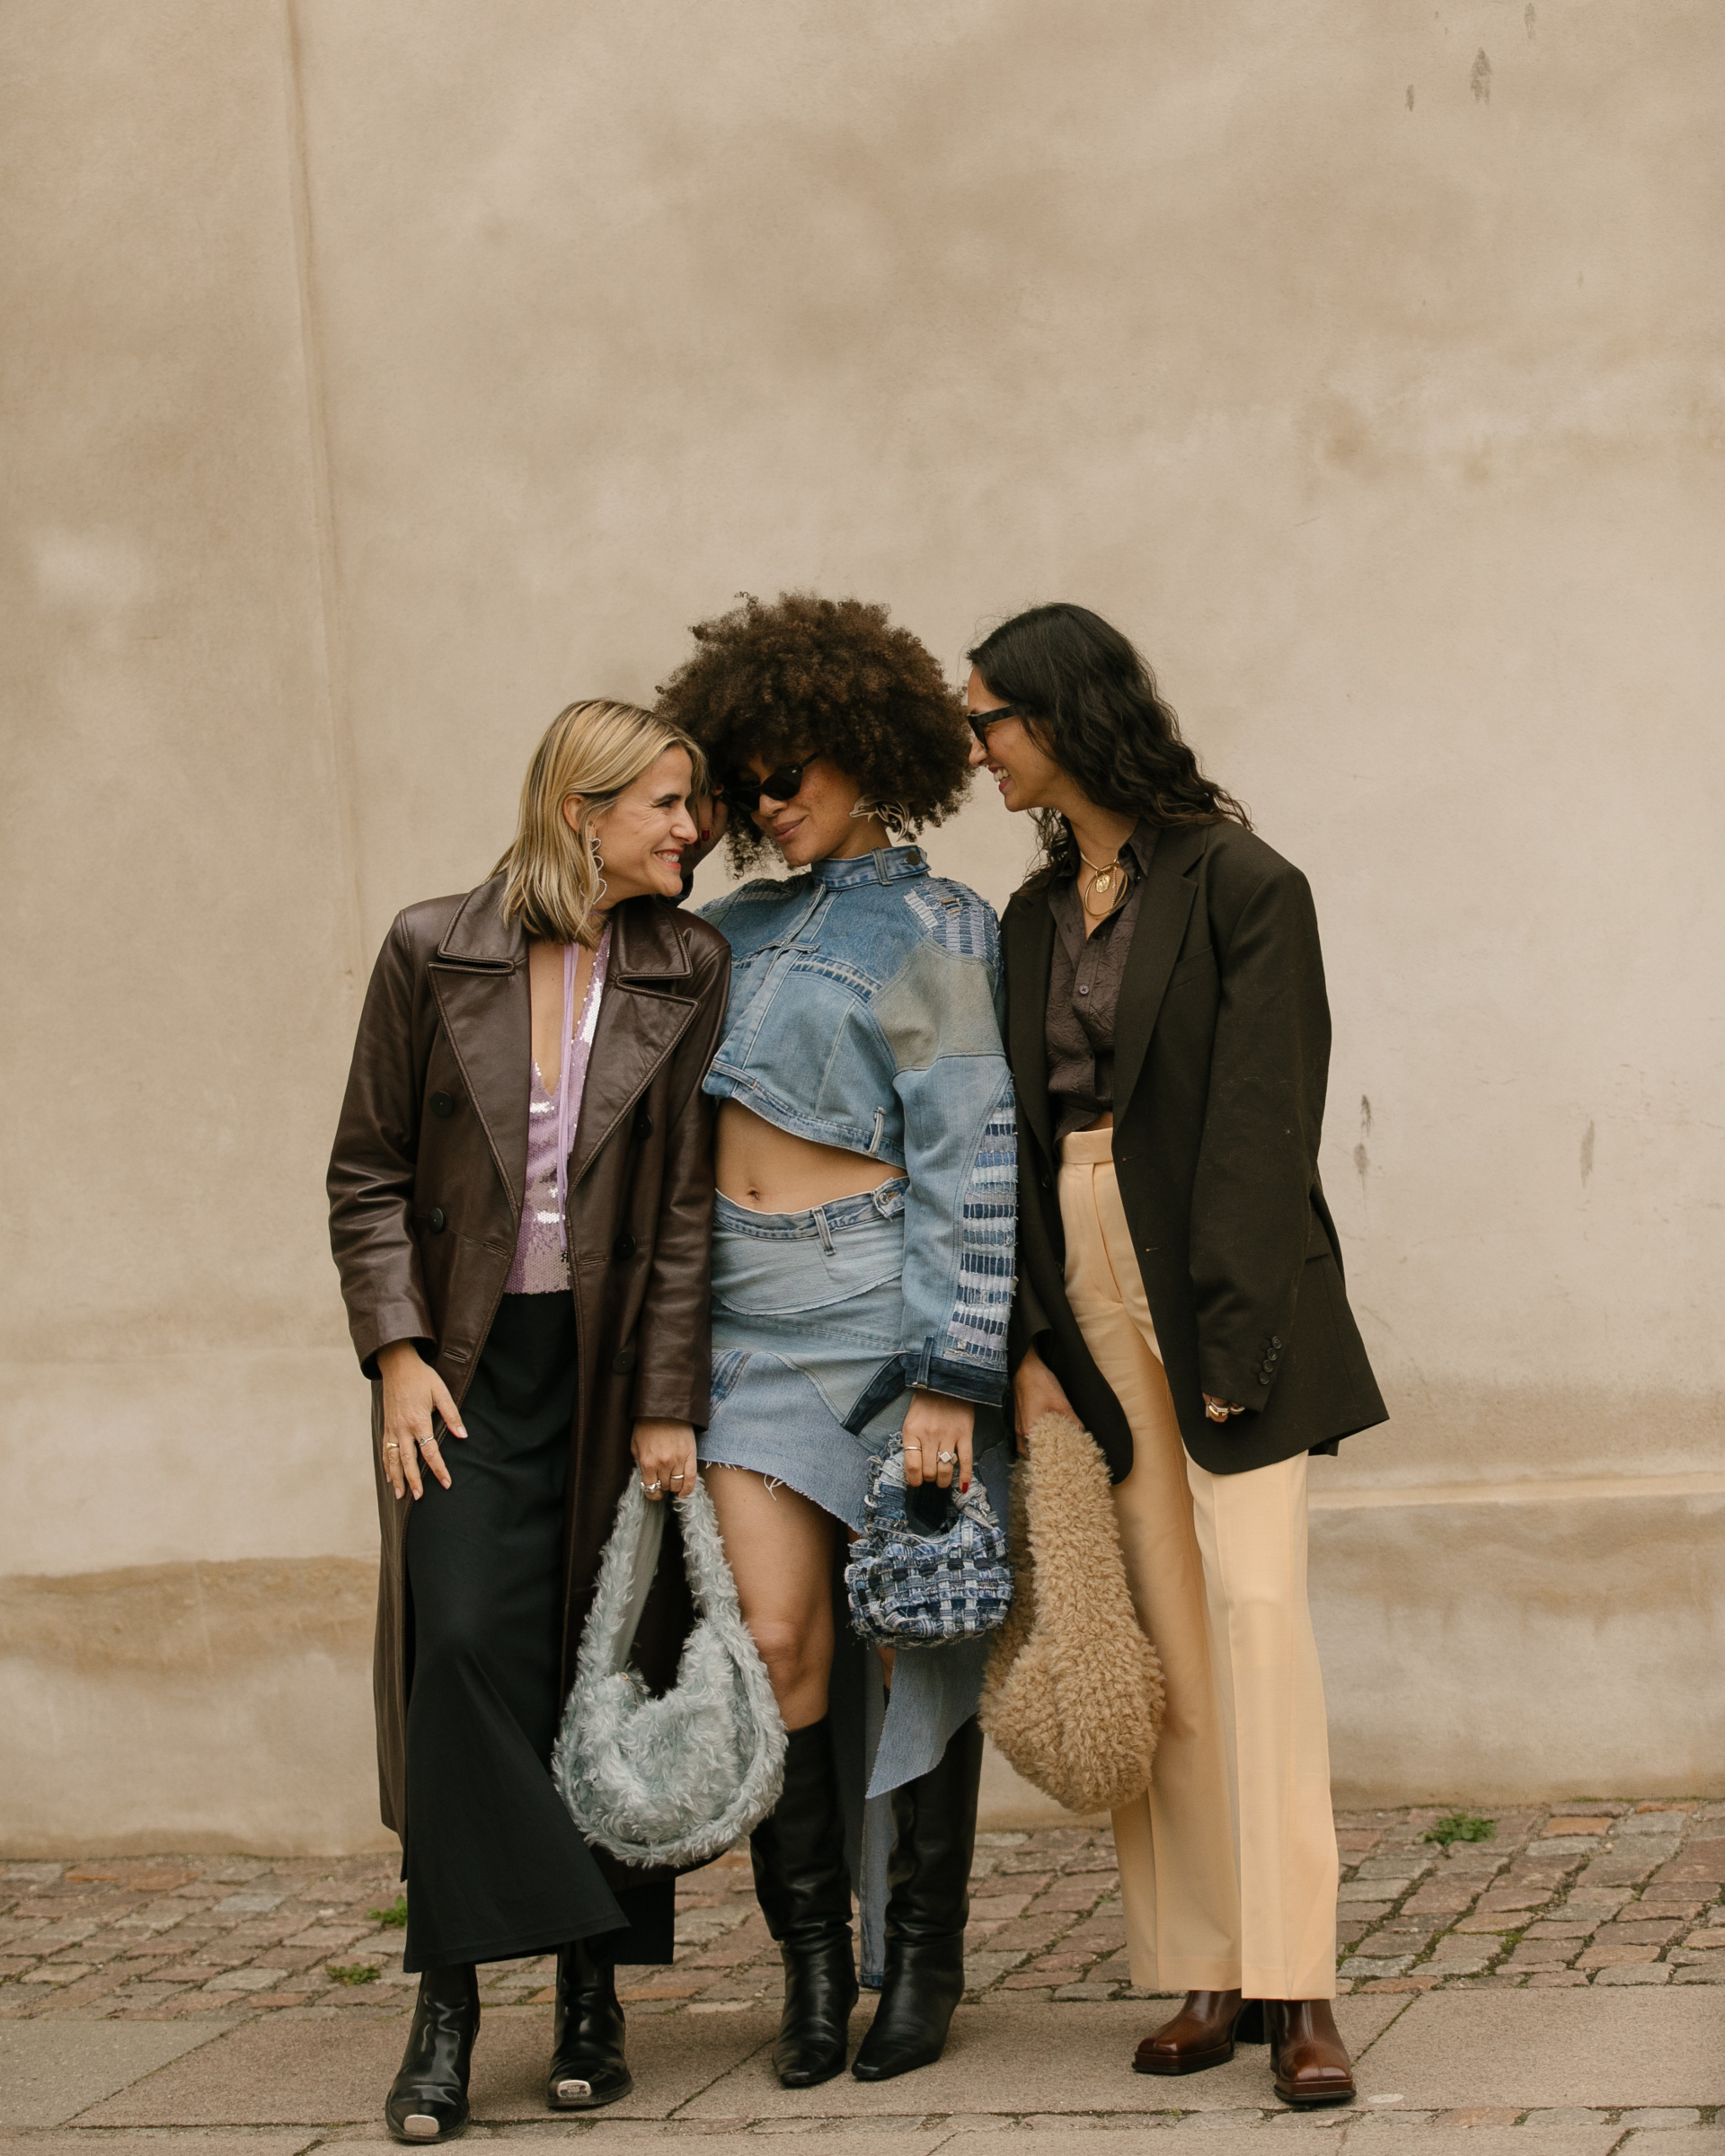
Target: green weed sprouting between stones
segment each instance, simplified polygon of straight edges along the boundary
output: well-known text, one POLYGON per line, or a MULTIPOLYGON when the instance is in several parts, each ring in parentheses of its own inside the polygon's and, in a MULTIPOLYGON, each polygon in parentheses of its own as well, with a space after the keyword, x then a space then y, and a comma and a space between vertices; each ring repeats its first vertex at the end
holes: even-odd
POLYGON ((407 1907, 405 1895, 398 1896, 394 1903, 387 1908, 370 1908, 367 1913, 371 1921, 386 1928, 404 1928, 407 1922, 407 1907))
POLYGON ((335 1981, 345 1985, 359 1985, 376 1981, 379 1974, 378 1966, 367 1963, 337 1964, 330 1963, 325 1965, 327 1975, 335 1981))
POLYGON ((1426 1842, 1447 1846, 1455 1842, 1479 1842, 1495 1838, 1497 1828, 1495 1820, 1469 1813, 1456 1812, 1445 1816, 1426 1832, 1421 1839, 1426 1842))

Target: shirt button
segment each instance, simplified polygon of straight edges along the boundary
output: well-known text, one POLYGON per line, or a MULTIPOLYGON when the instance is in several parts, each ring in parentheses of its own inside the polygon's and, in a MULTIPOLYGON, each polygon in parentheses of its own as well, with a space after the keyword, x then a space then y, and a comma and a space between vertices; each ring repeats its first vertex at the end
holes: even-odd
POLYGON ((1078 989, 1077 993, 1082 996, 1086 995, 1091 992, 1087 985, 1081 985, 1078 989))

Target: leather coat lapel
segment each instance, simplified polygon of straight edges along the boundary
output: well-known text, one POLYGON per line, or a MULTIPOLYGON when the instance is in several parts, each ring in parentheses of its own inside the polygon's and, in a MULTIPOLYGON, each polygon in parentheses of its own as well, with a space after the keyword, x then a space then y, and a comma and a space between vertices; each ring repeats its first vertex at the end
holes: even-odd
POLYGON ((469 895, 430 963, 429 975, 446 1029, 518 1224, 526 1185, 530 1067, 532 1050, 530 995, 525 933, 518 923, 505 923, 500 914, 503 879, 495 877, 469 895))
POLYGON ((1046 1048, 1046 1016, 1055 926, 1044 888, 1017 894, 1008 906, 1002 926, 1008 994, 1008 1051, 1015 1092, 1027 1122, 1051 1165, 1054 1161, 1053 1125, 1048 1094, 1046 1048))
POLYGON ((677 993, 674 984, 687 981, 693 970, 671 906, 659 899, 625 901, 614 914, 613 941, 571 1156, 570 1185, 573 1190, 616 1126, 647 1086, 694 1018, 697 1006, 691 995, 677 993))
POLYGON ((1131 1104, 1168 981, 1181 949, 1197 888, 1186 872, 1206 849, 1208 826, 1165 827, 1159 831, 1150 862, 1116 1011, 1113 1095, 1116 1121, 1119 1123, 1131 1104))

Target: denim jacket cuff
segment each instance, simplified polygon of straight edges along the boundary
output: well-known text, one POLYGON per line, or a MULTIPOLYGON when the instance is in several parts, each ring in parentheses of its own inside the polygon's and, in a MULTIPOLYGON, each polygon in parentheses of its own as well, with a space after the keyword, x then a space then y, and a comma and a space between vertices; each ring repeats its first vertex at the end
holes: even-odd
POLYGON ((1004 1369, 986 1370, 941 1358, 924 1351, 922 1355, 907 1352, 903 1357, 907 1386, 916 1386, 982 1405, 995 1406, 1004 1400, 1007 1382, 1004 1369))

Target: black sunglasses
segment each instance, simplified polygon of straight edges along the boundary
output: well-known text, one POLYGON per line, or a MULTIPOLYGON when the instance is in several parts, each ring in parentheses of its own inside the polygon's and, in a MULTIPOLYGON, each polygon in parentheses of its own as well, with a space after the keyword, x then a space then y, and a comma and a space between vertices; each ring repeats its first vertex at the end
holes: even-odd
POLYGON ((731 775, 723 780, 722 795, 730 803, 749 813, 757 810, 763 794, 783 804, 792 801, 801 790, 805 772, 820 756, 818 751, 797 763, 782 766, 769 773, 765 779, 757 781, 748 772, 731 775))
POLYGON ((1008 703, 983 711, 967 711, 967 718, 970 729, 978 744, 986 751, 988 729, 994 723, 1012 718, 1028 720, 1033 715, 1024 707, 1008 703))

